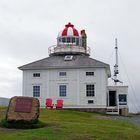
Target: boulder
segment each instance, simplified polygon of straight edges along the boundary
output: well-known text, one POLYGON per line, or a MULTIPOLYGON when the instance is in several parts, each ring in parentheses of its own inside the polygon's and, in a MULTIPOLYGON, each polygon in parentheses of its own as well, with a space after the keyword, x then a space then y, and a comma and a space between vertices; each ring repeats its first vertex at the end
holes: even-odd
POLYGON ((34 122, 38 120, 39 114, 39 110, 40 104, 38 99, 36 98, 31 97, 19 96, 14 96, 16 97, 12 97, 10 100, 6 115, 6 119, 8 122, 12 122, 12 121, 16 122, 20 121, 27 122, 34 122))

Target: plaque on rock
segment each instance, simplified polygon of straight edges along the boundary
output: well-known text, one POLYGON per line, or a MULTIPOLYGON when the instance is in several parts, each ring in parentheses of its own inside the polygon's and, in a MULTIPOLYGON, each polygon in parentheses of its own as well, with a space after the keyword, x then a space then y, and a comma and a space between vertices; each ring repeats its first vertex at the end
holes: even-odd
POLYGON ((24 121, 29 122, 36 121, 38 119, 39 115, 39 106, 40 108, 39 100, 36 98, 32 97, 16 96, 14 98, 13 96, 10 100, 8 108, 6 115, 6 120, 9 121, 24 121))
POLYGON ((17 98, 16 102, 15 111, 16 112, 24 112, 28 113, 31 112, 32 106, 32 101, 33 99, 22 97, 24 98, 17 98))

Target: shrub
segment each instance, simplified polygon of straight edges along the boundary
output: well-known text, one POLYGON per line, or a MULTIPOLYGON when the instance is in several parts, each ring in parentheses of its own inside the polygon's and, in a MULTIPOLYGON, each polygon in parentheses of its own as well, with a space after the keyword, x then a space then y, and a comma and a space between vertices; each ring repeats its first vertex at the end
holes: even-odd
POLYGON ((39 120, 35 122, 31 122, 19 121, 15 121, 9 122, 5 119, 3 119, 2 121, 1 119, 0 126, 3 127, 9 128, 24 129, 32 129, 44 127, 46 126, 46 124, 40 121, 39 120))

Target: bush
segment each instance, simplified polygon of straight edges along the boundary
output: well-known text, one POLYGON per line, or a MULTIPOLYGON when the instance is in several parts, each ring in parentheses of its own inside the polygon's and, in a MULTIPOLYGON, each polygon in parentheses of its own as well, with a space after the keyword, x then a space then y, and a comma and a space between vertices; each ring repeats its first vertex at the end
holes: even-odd
POLYGON ((19 121, 15 121, 9 122, 5 119, 3 119, 2 121, 1 119, 0 126, 3 127, 9 128, 24 129, 32 129, 44 127, 46 126, 46 124, 40 121, 39 120, 35 122, 31 122, 19 121))

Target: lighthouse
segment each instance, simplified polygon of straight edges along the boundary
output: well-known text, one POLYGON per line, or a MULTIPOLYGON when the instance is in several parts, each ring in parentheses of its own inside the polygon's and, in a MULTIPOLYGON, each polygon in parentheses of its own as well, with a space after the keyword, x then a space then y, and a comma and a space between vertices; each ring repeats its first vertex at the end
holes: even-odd
MULTIPOLYGON (((110 87, 108 84, 108 80, 111 76, 110 65, 90 57, 90 51, 92 51, 92 47, 88 47, 87 42, 87 35, 85 29, 78 29, 70 22, 65 25, 63 29, 58 33, 57 38, 55 45, 48 47, 49 56, 39 60, 19 67, 19 69, 23 71, 23 90, 22 92, 23 96, 28 96, 38 98, 42 107, 46 106, 45 105, 46 99, 52 99, 54 105, 58 99, 63 100, 63 109, 70 109, 87 111, 106 112, 108 108, 112 110, 118 108, 119 104, 119 95, 118 91, 122 92, 121 101, 120 106, 127 108, 127 101, 122 99, 127 97, 122 95, 127 95, 127 87, 124 87, 125 90, 121 90, 120 91, 121 87, 117 88, 110 87)), ((117 112, 112 112, 119 114, 119 109, 117 112)))

